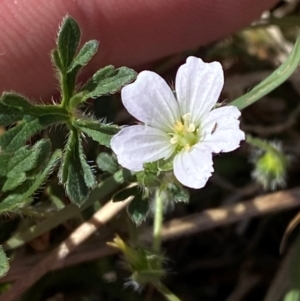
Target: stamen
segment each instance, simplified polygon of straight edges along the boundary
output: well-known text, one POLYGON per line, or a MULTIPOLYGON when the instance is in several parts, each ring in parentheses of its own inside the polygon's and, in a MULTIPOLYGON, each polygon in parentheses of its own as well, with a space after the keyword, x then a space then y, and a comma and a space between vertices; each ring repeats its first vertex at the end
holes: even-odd
POLYGON ((186 114, 181 118, 185 121, 190 121, 191 119, 191 113, 186 113, 188 114, 186 114))
POLYGON ((177 136, 173 136, 170 140, 170 143, 173 144, 177 144, 178 142, 178 137, 177 136))
POLYGON ((187 129, 188 132, 194 132, 196 128, 194 124, 192 123, 190 124, 189 125, 187 129))
POLYGON ((177 146, 176 147, 177 151, 181 151, 182 150, 187 151, 191 149, 191 147, 199 141, 199 130, 196 126, 192 121, 192 117, 191 113, 188 113, 181 117, 181 120, 177 120, 174 125, 174 131, 173 133, 169 133, 170 137, 170 143, 177 146))
POLYGON ((187 143, 184 147, 184 150, 187 151, 192 147, 188 144, 187 143))
POLYGON ((174 126, 175 131, 180 132, 182 132, 184 130, 184 126, 181 121, 176 121, 176 122, 174 126))

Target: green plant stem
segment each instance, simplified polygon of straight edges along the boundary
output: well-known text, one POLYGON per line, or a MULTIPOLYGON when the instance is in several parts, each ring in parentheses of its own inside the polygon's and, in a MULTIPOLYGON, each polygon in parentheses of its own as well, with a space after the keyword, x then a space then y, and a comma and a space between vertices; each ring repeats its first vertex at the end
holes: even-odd
POLYGON ((69 88, 67 82, 67 78, 66 74, 62 72, 61 75, 61 82, 62 96, 61 107, 65 109, 67 108, 70 97, 69 92, 69 88))
POLYGON ((255 138, 250 135, 246 135, 246 142, 248 143, 252 146, 265 151, 274 153, 278 156, 282 156, 282 154, 271 144, 267 142, 266 141, 259 138, 255 138))
POLYGON ((159 253, 160 252, 161 244, 161 231, 163 220, 163 200, 161 196, 161 191, 158 189, 157 188, 155 195, 155 212, 154 216, 153 235, 153 249, 154 251, 159 253))
POLYGON ((182 301, 173 293, 165 286, 161 283, 152 283, 155 288, 164 295, 167 300, 172 301, 182 301))
POLYGON ((297 39, 292 51, 284 63, 279 66, 273 73, 247 93, 243 95, 237 99, 228 104, 235 106, 240 110, 241 110, 252 104, 267 94, 272 91, 280 85, 291 76, 293 72, 297 69, 300 61, 300 35, 297 39))

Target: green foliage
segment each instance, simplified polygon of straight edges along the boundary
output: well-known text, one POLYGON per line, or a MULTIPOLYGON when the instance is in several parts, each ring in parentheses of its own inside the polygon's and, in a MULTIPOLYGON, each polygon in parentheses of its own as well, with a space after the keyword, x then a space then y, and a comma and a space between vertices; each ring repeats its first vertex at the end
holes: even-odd
POLYGON ((66 144, 64 153, 63 160, 59 173, 60 182, 65 185, 67 195, 68 195, 71 201, 78 205, 82 205, 85 200, 87 199, 91 188, 94 188, 97 184, 91 168, 87 163, 83 151, 81 144, 81 140, 78 132, 74 130, 70 135, 67 144, 66 144))
POLYGON ((141 194, 143 193, 139 193, 134 196, 133 200, 129 203, 127 210, 128 214, 133 222, 138 226, 144 221, 145 221, 147 217, 150 210, 149 205, 149 201, 141 194))
MULTIPOLYGON (((31 177, 26 177, 26 181, 19 186, 7 195, 5 193, 0 204, 0 213, 15 211, 31 202, 32 196, 37 189, 43 184, 52 172, 55 167, 58 163, 61 156, 61 151, 57 149, 52 155, 43 165, 39 167, 35 174, 30 176, 31 177)), ((44 157, 42 152, 40 159, 39 157, 37 161, 41 161, 41 157, 44 157)))
POLYGON ((75 59, 73 61, 70 67, 69 66, 68 72, 70 72, 72 71, 79 66, 81 67, 86 66, 96 53, 98 49, 99 43, 99 42, 95 40, 91 40, 91 41, 86 42, 79 52, 75 59))
MULTIPOLYGON (((3 192, 7 191, 12 190, 17 187, 26 180, 26 172, 30 170, 36 166, 37 161, 39 154, 39 142, 33 147, 29 148, 25 146, 16 151, 13 157, 8 161, 7 168, 7 179, 2 188, 3 192)), ((43 143, 44 140, 39 141, 43 143)))
MULTIPOLYGON (((52 51, 52 60, 57 69, 61 88, 61 103, 49 105, 35 104, 22 95, 14 93, 3 93, 0 102, 0 126, 10 126, 0 137, 0 145, 1 149, 0 158, 1 169, 0 174, 0 184, 2 191, 0 198, 0 212, 8 212, 23 207, 31 201, 33 194, 45 180, 60 160, 61 155, 63 159, 59 169, 59 180, 64 185, 67 194, 73 203, 80 205, 88 198, 90 191, 98 185, 93 172, 85 157, 80 136, 87 135, 102 145, 109 147, 111 138, 118 130, 117 126, 103 124, 90 118, 84 117, 76 107, 84 101, 101 95, 114 93, 135 78, 136 74, 133 70, 123 67, 116 69, 111 65, 96 72, 94 76, 83 85, 84 89, 77 90, 76 78, 81 69, 88 64, 98 50, 99 42, 94 40, 88 41, 79 49, 81 34, 79 26, 73 18, 66 16, 62 22, 56 42, 57 48, 52 51), (69 137, 64 149, 53 151, 48 140, 42 139, 33 146, 27 145, 34 135, 51 126, 63 125, 67 128, 69 137)), ((111 159, 103 169, 113 173, 118 169, 111 159)))
POLYGON ((57 40, 57 51, 61 67, 63 72, 67 71, 72 63, 77 50, 78 44, 79 46, 80 38, 81 34, 80 29, 77 23, 72 17, 66 16, 63 21, 59 30, 57 40))
POLYGON ((94 74, 92 78, 81 88, 81 91, 87 91, 87 92, 83 100, 90 98, 94 98, 102 96, 108 94, 112 94, 118 91, 125 85, 131 82, 135 79, 136 75, 135 71, 131 69, 126 67, 122 67, 117 69, 110 65, 105 67, 94 74))
POLYGON ((110 141, 113 135, 114 135, 119 131, 118 127, 114 125, 110 125, 102 124, 98 122, 90 120, 77 120, 74 124, 78 129, 89 136, 98 143, 107 147, 110 147, 110 141))
POLYGON ((0 277, 2 277, 6 275, 9 269, 9 262, 7 257, 4 251, 3 250, 2 246, 0 246, 0 277))
POLYGON ((65 110, 58 106, 54 105, 39 105, 30 103, 30 101, 21 95, 15 93, 11 93, 3 92, 0 104, 5 105, 1 107, 3 114, 6 110, 9 114, 9 110, 13 112, 20 118, 15 120, 16 121, 21 119, 20 116, 28 115, 41 117, 42 116, 46 116, 50 117, 52 115, 60 115, 55 119, 55 123, 59 122, 60 119, 62 123, 63 122, 69 120, 69 114, 65 110))
POLYGON ((175 201, 175 202, 179 202, 188 203, 190 198, 188 190, 184 188, 180 185, 174 184, 175 183, 170 183, 167 188, 167 191, 169 195, 169 199, 175 201))
POLYGON ((100 169, 111 174, 115 173, 118 169, 118 164, 116 160, 113 156, 108 153, 104 152, 102 152, 97 156, 96 163, 99 168, 100 169))
POLYGON ((148 191, 144 191, 137 185, 133 186, 130 186, 123 189, 117 192, 112 198, 113 202, 120 202, 124 201, 130 197, 132 198, 132 199, 127 208, 127 212, 132 221, 138 226, 145 220, 150 210, 148 196, 148 191))

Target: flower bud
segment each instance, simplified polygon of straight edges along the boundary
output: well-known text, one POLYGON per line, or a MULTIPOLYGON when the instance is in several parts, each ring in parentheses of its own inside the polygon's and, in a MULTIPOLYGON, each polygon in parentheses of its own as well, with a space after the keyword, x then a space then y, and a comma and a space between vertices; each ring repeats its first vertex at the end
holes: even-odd
POLYGON ((286 171, 288 163, 288 159, 283 152, 282 147, 280 143, 272 142, 264 142, 268 147, 259 150, 255 153, 252 160, 255 165, 255 167, 252 173, 252 177, 261 184, 265 189, 269 189, 273 190, 279 187, 284 187, 286 183, 286 171))

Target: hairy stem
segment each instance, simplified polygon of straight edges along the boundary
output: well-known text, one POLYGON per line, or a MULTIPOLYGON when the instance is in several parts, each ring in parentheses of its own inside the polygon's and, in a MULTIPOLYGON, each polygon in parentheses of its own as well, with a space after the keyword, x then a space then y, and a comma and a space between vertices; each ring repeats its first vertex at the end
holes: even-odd
POLYGON ((161 244, 161 240, 162 240, 161 236, 161 232, 163 220, 163 200, 161 196, 161 192, 158 188, 156 191, 155 200, 155 213, 154 217, 153 234, 153 250, 156 252, 160 252, 161 244))

